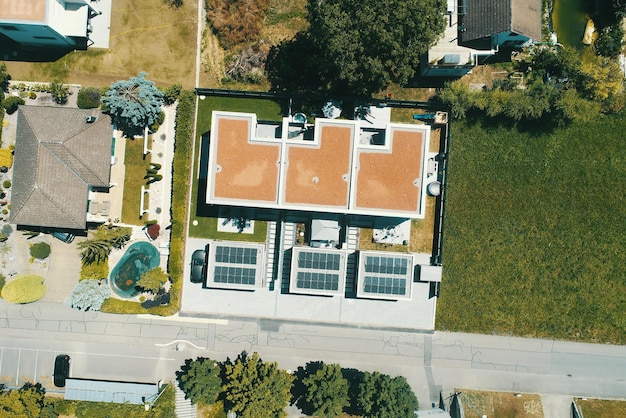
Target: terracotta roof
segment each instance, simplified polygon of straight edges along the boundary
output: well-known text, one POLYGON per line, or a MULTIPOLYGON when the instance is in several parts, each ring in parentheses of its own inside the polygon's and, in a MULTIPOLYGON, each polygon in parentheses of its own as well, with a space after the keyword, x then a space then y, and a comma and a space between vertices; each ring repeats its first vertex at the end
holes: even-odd
POLYGON ((110 118, 98 111, 67 108, 28 106, 20 106, 18 111, 12 188, 10 222, 22 225, 77 229, 84 229, 86 225, 86 217, 89 187, 109 187, 112 137, 113 133, 110 118), (96 122, 86 124, 85 117, 97 115, 96 122))

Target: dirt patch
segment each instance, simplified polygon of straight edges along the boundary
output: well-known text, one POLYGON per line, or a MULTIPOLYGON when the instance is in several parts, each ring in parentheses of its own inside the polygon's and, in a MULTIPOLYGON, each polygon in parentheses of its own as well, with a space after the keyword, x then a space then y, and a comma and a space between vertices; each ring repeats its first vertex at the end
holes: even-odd
POLYGON ((544 418, 540 394, 517 394, 509 392, 497 392, 460 389, 456 391, 462 393, 460 396, 463 406, 464 413, 466 418, 480 418, 484 415, 489 417, 508 418, 544 418))

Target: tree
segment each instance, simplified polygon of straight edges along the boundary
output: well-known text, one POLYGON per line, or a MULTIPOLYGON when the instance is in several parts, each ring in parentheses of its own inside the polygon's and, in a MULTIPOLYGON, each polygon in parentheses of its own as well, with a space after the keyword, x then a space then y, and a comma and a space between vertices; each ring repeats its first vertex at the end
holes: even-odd
POLYGON ((111 292, 110 287, 100 280, 94 280, 88 279, 79 281, 75 286, 70 295, 65 301, 65 305, 81 310, 89 311, 88 310, 98 311, 106 299, 110 297, 111 292))
POLYGON ((63 105, 67 103, 67 99, 69 94, 69 87, 61 83, 55 82, 50 84, 50 90, 53 100, 58 104, 63 105))
POLYGON ((8 93, 8 88, 10 83, 11 77, 7 72, 6 64, 4 62, 0 64, 0 105, 4 99, 4 95, 7 91, 8 93))
POLYGON ((93 239, 91 240, 86 240, 78 244, 78 247, 81 251, 81 259, 83 264, 101 263, 107 261, 112 248, 111 242, 107 240, 97 239, 93 239))
POLYGON ((178 98, 182 90, 182 86, 179 84, 175 84, 168 87, 163 90, 164 98, 163 96, 164 102, 164 104, 168 106, 173 104, 178 98))
POLYGON ((157 293, 166 282, 168 281, 169 277, 160 267, 158 267, 145 271, 141 276, 137 283, 137 286, 153 293, 157 293))
POLYGON ((98 88, 90 87, 80 89, 77 95, 77 106, 81 109, 85 109, 98 108, 101 103, 101 99, 100 92, 98 88))
POLYGON ((225 395, 225 403, 227 408, 242 418, 269 417, 281 417, 285 415, 284 410, 290 398, 290 390, 294 378, 291 374, 279 369, 276 362, 264 363, 256 352, 250 357, 244 350, 233 363, 229 359, 225 364, 225 384, 223 388, 225 395))
POLYGON ((358 393, 358 402, 362 409, 364 414, 370 418, 401 417, 416 417, 415 412, 418 407, 418 401, 404 377, 400 376, 394 377, 376 372, 371 373, 365 372, 362 381, 359 386, 358 393))
POLYGON ((128 80, 121 80, 111 84, 110 88, 106 93, 102 100, 112 117, 114 122, 126 135, 130 136, 142 133, 144 128, 151 126, 158 119, 163 101, 163 94, 155 85, 152 81, 145 79, 146 73, 141 71, 138 76, 132 77, 128 80))
POLYGON ((156 224, 152 224, 147 226, 146 231, 150 239, 154 240, 159 237, 160 231, 160 225, 156 224))
POLYGON ((107 224, 101 224, 98 228, 94 234, 94 239, 107 241, 111 244, 112 248, 118 249, 122 249, 130 239, 132 235, 132 228, 128 227, 124 227, 107 224))
POLYGON ((190 399, 193 404, 201 403, 209 405, 214 403, 222 389, 221 369, 219 364, 215 361, 209 358, 203 357, 199 357, 195 360, 187 359, 179 371, 175 372, 179 388, 185 393, 185 398, 190 399))
POLYGON ((415 74, 419 67, 420 57, 434 43, 445 28, 443 2, 436 0, 391 0, 387 1, 371 0, 309 0, 307 8, 308 29, 298 34, 294 39, 283 43, 271 53, 266 64, 270 81, 274 90, 287 91, 310 90, 340 94, 369 95, 387 87, 391 82, 406 84, 415 74), (311 72, 305 79, 298 73, 301 68, 311 72))
POLYGON ((6 111, 6 113, 10 115, 17 111, 19 105, 24 105, 25 101, 21 98, 17 96, 9 96, 2 101, 3 106, 6 111))
POLYGON ((306 389, 305 399, 311 405, 312 409, 311 413, 315 416, 332 417, 340 416, 343 412, 343 408, 349 406, 349 398, 348 393, 349 385, 347 380, 343 377, 340 365, 336 364, 324 364, 314 373, 310 374, 301 381, 306 389))
POLYGON ((26 418, 39 417, 44 404, 44 397, 45 391, 39 382, 34 384, 27 382, 20 389, 7 391, 0 390, 0 411, 4 412, 4 416, 15 418, 26 418))

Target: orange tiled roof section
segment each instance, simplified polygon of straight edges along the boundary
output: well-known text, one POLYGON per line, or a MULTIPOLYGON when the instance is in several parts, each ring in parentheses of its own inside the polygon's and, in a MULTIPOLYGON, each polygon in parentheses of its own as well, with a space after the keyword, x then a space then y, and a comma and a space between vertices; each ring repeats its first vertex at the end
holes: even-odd
POLYGON ((404 211, 417 211, 420 197, 419 188, 414 182, 420 179, 422 170, 422 155, 424 136, 422 132, 392 128, 392 138, 391 151, 360 150, 359 155, 356 197, 356 207, 376 209, 381 208, 404 211))
POLYGON ((250 143, 250 119, 244 118, 228 118, 219 118, 217 127, 219 147, 216 157, 218 169, 215 174, 214 195, 223 198, 276 202, 278 189, 278 163, 280 156, 280 144, 268 144, 250 143))
POLYGON ((319 147, 303 146, 289 143, 288 154, 288 166, 286 175, 285 194, 285 202, 289 204, 311 204, 347 208, 349 201, 349 180, 351 168, 353 127, 348 126, 334 125, 330 123, 325 123, 321 127, 319 147))

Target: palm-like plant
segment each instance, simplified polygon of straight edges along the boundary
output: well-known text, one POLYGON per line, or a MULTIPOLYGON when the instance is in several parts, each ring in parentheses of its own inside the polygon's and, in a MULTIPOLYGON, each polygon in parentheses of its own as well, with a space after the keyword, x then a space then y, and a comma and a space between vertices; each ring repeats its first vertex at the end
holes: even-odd
POLYGON ((78 247, 81 251, 81 259, 83 264, 90 264, 97 263, 106 262, 113 246, 111 242, 107 240, 87 240, 78 244, 78 247))

